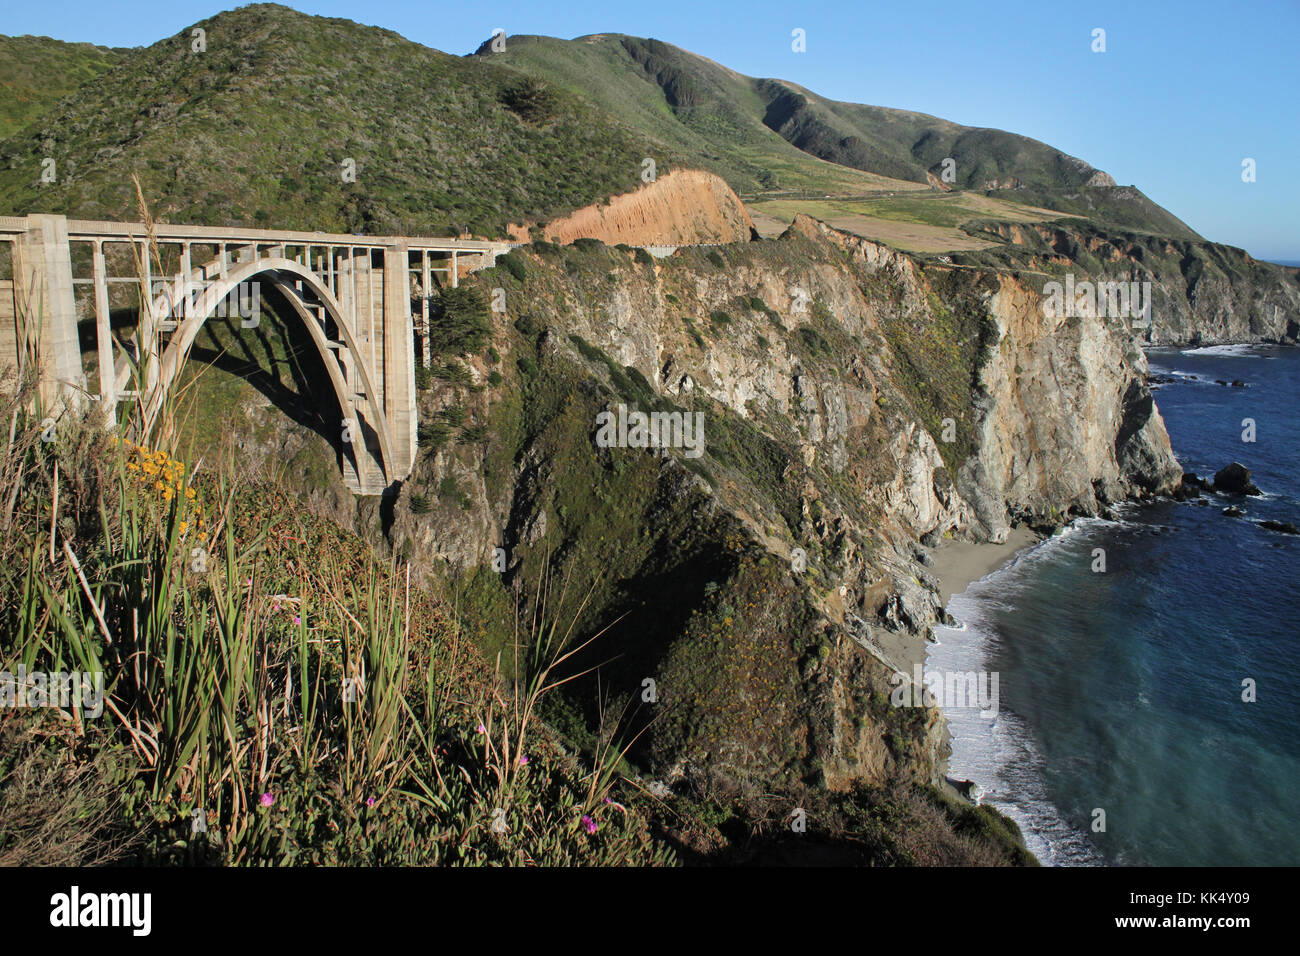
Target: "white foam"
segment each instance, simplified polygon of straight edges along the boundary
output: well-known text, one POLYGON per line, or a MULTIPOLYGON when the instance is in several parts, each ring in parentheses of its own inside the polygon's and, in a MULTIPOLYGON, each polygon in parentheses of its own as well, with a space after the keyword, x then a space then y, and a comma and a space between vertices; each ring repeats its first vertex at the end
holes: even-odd
MULTIPOLYGON (((1099 865, 1102 861, 1081 829, 1067 821, 1044 791, 1045 763, 1021 717, 1004 707, 988 718, 972 707, 946 710, 952 749, 947 771, 949 778, 974 780, 985 791, 981 802, 991 804, 1015 821, 1020 828, 1028 849, 1045 865, 1099 865)), ((947 672, 987 670, 986 661, 995 635, 982 610, 1003 605, 1013 579, 1024 574, 1039 561, 1051 559, 1076 534, 1098 527, 1128 524, 1099 518, 1078 518, 1058 534, 1017 555, 1013 561, 951 598, 948 609, 962 624, 959 628, 936 626, 935 634, 950 638, 930 644, 925 667, 947 672)))
POLYGON ((1259 351, 1271 347, 1257 344, 1224 344, 1196 348, 1185 350, 1180 354, 1187 355, 1198 355, 1228 357, 1258 357, 1259 351))

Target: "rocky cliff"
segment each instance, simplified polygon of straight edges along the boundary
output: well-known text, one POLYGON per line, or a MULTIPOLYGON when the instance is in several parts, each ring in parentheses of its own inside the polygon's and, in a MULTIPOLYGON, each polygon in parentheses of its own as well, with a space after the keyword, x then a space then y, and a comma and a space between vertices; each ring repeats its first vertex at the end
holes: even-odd
POLYGON ((968 224, 966 231, 1004 243, 1003 248, 953 256, 957 263, 1037 272, 1039 286, 1073 271, 1079 280, 1151 282, 1153 291, 1150 327, 1140 332, 1145 343, 1179 345, 1261 342, 1295 344, 1300 338, 1300 270, 1257 260, 1241 249, 1214 243, 1100 229, 1079 220, 1037 224, 985 223, 968 224))
MULTIPOLYGON (((816 781, 835 790, 896 775, 933 782, 942 748, 942 720, 936 710, 890 707, 891 677, 924 653, 922 639, 943 612, 919 542, 949 536, 1000 540, 1015 521, 1057 522, 1122 498, 1171 491, 1180 474, 1147 386, 1142 353, 1124 327, 1102 319, 1046 318, 1036 283, 1005 272, 923 261, 800 217, 781 239, 682 250, 663 261, 589 241, 565 248, 538 242, 471 280, 486 293, 503 289, 508 313, 495 317, 492 351, 457 360, 422 397, 424 417, 463 420, 466 435, 424 453, 393 511, 390 540, 429 574, 452 568, 471 607, 504 606, 544 567, 556 564, 592 593, 580 619, 585 634, 617 622, 602 653, 604 685, 631 699, 649 678, 659 695, 638 754, 663 777, 743 793, 816 781), (601 447, 596 416, 619 407, 703 416, 703 455, 694 459, 681 448, 601 447)), ((483 641, 507 646, 485 610, 478 626, 483 641)))

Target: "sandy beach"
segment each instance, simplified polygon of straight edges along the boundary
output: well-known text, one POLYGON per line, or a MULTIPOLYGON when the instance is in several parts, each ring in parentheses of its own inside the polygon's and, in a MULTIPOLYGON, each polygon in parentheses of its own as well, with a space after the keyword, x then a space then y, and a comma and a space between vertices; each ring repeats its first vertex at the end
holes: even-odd
POLYGON ((1006 541, 1001 544, 954 541, 945 542, 933 551, 934 562, 932 569, 940 584, 940 598, 945 608, 953 594, 962 593, 969 585, 1002 566, 1020 551, 1037 543, 1041 539, 1032 530, 1023 527, 1011 530, 1006 541))
MULTIPOLYGON (((1019 528, 1011 531, 1006 542, 1001 544, 946 541, 931 551, 934 561, 931 569, 940 586, 941 603, 946 607, 952 595, 963 592, 970 584, 1004 565, 1018 552, 1037 543, 1041 538, 1028 528, 1019 528)), ((902 631, 890 632, 881 630, 873 638, 880 649, 895 666, 908 674, 917 663, 924 665, 929 644, 924 634, 915 634, 902 631)))

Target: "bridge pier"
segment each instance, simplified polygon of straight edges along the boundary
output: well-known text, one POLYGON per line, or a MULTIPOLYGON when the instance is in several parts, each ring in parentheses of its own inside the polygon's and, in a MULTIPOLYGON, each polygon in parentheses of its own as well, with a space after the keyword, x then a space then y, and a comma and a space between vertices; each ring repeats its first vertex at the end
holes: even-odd
MULTIPOLYGON (((16 368, 22 361, 22 349, 29 360, 36 359, 39 371, 39 397, 43 413, 54 414, 67 407, 80 408, 84 404, 86 383, 81 358, 67 222, 66 217, 40 214, 26 217, 25 228, 14 245, 14 300, 15 326, 13 359, 16 368)), ((0 360, 0 364, 8 364, 11 356, 5 355, 0 360)))
POLYGON ((409 247, 404 241, 388 245, 384 251, 383 377, 385 382, 384 397, 385 412, 395 444, 394 470, 404 476, 408 475, 413 467, 417 440, 417 424, 414 329, 411 302, 409 247))

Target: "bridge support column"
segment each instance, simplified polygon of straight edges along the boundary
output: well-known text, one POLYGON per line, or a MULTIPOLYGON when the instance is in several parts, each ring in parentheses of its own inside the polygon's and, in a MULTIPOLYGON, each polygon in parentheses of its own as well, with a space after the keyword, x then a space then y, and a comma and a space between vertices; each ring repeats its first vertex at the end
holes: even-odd
POLYGON ((85 396, 85 378, 81 360, 67 223, 66 217, 42 214, 26 216, 26 231, 20 237, 15 249, 15 303, 20 331, 19 346, 38 361, 40 374, 39 395, 44 410, 51 413, 65 406, 81 407, 85 396))
POLYGON ((394 461, 387 470, 390 480, 403 480, 409 475, 414 462, 417 439, 414 332, 412 319, 408 243, 401 242, 389 245, 384 249, 383 379, 384 408, 393 445, 394 461))

